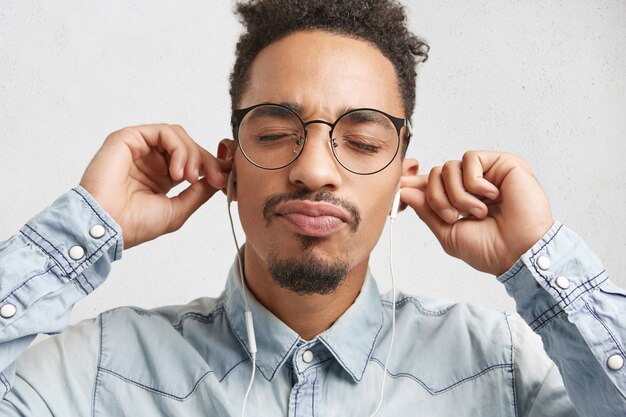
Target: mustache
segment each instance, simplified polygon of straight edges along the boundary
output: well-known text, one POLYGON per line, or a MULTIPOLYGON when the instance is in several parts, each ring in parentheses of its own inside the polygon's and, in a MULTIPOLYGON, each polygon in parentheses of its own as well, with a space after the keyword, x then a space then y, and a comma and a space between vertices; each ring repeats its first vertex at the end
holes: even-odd
POLYGON ((290 200, 307 200, 317 202, 326 202, 343 208, 349 213, 351 230, 355 232, 359 227, 361 220, 360 212, 356 205, 346 200, 339 198, 329 191, 323 190, 313 193, 306 189, 300 189, 293 192, 274 194, 269 197, 264 204, 263 216, 268 226, 275 207, 282 202, 290 200))

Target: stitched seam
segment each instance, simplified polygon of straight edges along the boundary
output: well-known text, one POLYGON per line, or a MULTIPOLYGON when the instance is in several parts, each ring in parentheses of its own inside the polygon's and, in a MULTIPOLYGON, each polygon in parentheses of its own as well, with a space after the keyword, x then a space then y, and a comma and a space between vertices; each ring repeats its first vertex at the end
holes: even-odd
MULTIPOLYGON (((257 365, 257 368, 263 376, 267 381, 271 381, 274 377, 279 368, 284 362, 286 358, 289 354, 295 345, 298 343, 299 339, 296 339, 286 352, 279 362, 275 367, 272 373, 269 378, 267 377, 259 365, 257 365)), ((233 333, 240 343, 244 350, 249 356, 251 355, 246 345, 235 330, 233 333)))
POLYGON ((300 372, 302 374, 303 374, 309 370, 312 369, 318 368, 324 363, 334 359, 334 357, 332 356, 330 357, 307 367, 300 372))
POLYGON ((86 197, 81 194, 77 189, 73 188, 72 191, 79 195, 92 210, 97 217, 104 223, 113 231, 114 235, 118 235, 114 228, 110 225, 102 218, 98 212, 93 206, 86 198, 86 197))
POLYGON ((559 315, 559 313, 564 312, 564 310, 559 310, 556 308, 560 306, 554 304, 550 309, 545 311, 542 315, 529 324, 529 327, 534 330, 542 327, 555 317, 559 315))
POLYGON ((125 377, 115 372, 105 368, 99 367, 99 370, 117 377, 124 381, 132 384, 148 391, 179 401, 183 401, 193 394, 199 385, 205 377, 214 371, 208 371, 200 377, 192 389, 187 395, 180 397, 145 385, 138 382, 125 377))
POLYGON ((186 313, 179 319, 178 323, 174 324, 173 327, 179 331, 181 331, 185 320, 189 318, 200 322, 207 323, 212 323, 218 315, 220 315, 225 311, 222 305, 216 307, 213 311, 205 315, 198 313, 194 312, 190 312, 186 313))
POLYGON ((319 368, 316 368, 316 372, 314 382, 313 380, 312 395, 312 417, 315 417, 315 409, 316 405, 315 400, 315 390, 318 378, 319 368))
MULTIPOLYGON (((47 243, 51 247, 58 252, 62 259, 66 262, 68 267, 71 268, 71 272, 75 272, 75 268, 72 268, 71 264, 67 259, 63 253, 54 245, 28 224, 24 225, 40 238, 47 243)), ((54 258, 54 256, 40 246, 49 256, 54 258)), ((65 273, 68 275, 67 270, 61 266, 65 273)))
POLYGON ((82 291, 85 295, 86 295, 90 294, 88 292, 78 279, 77 279, 73 281, 82 291))
MULTIPOLYGON (((590 291, 595 288, 602 284, 609 279, 608 275, 604 280, 595 282, 596 283, 591 284, 594 280, 605 272, 603 269, 600 273, 578 285, 572 292, 572 293, 577 289, 583 286, 587 286, 588 290, 576 295, 576 297, 567 304, 568 306, 590 291)), ((534 323, 542 319, 542 316, 546 315, 547 313, 560 306, 559 301, 551 306, 543 313, 534 319, 529 325, 532 329, 534 323)), ((553 318, 556 314, 552 316, 553 318)))
POLYGON ((508 316, 504 314, 505 319, 509 333, 510 339, 510 359, 511 363, 510 368, 512 385, 513 397, 513 406, 514 414, 516 417, 518 416, 516 400, 517 395, 516 388, 515 374, 514 357, 514 349, 512 331, 508 316))
MULTIPOLYGON (((396 301, 396 308, 398 309, 403 307, 408 304, 410 304, 414 306, 418 312, 425 316, 440 316, 448 312, 452 307, 445 308, 441 310, 435 311, 424 308, 420 302, 413 297, 407 297, 400 300, 396 301)), ((393 303, 387 300, 381 300, 381 303, 384 307, 391 308, 393 303)))
POLYGON ((0 382, 5 386, 6 392, 8 392, 10 388, 10 384, 7 377, 3 374, 5 373, 0 372, 0 382))
MULTIPOLYGON (((31 230, 58 252, 61 256, 68 264, 71 269, 72 274, 76 272, 77 268, 81 267, 83 264, 91 260, 95 256, 101 252, 103 247, 105 246, 113 239, 118 235, 115 233, 101 245, 95 249, 93 253, 76 265, 76 267, 72 267, 71 263, 67 259, 63 253, 50 242, 30 226, 27 224, 24 226, 27 227, 31 230)), ((30 239, 33 243, 39 247, 47 254, 52 258, 56 260, 54 256, 46 250, 40 245, 30 239)), ((60 263, 59 265, 68 277, 69 275, 60 263)))
POLYGON ((557 294, 560 298, 563 303, 564 301, 563 296, 559 292, 545 275, 539 271, 534 260, 535 256, 542 251, 544 247, 548 245, 559 233, 563 226, 561 225, 550 239, 539 247, 537 251, 533 251, 532 255, 529 259, 533 268, 537 274, 543 278, 547 286, 553 289, 557 294))
POLYGON ((536 328, 532 329, 533 331, 538 332, 549 323, 554 319, 566 313, 564 310, 561 310, 550 317, 544 322, 537 326, 536 328))
POLYGON ((98 361, 96 370, 96 374, 94 380, 94 385, 92 399, 92 417, 94 417, 96 412, 96 404, 97 390, 99 382, 99 376, 101 367, 103 344, 103 317, 101 314, 99 320, 100 340, 100 344, 99 348, 98 361))
POLYGON ((237 363, 223 375, 221 379, 218 380, 220 383, 227 377, 230 372, 240 365, 246 362, 248 362, 251 360, 248 358, 246 358, 241 361, 237 363))
MULTIPOLYGON (((268 381, 274 378, 275 375, 278 370, 278 369, 284 362, 289 354, 292 350, 294 346, 298 343, 299 340, 297 338, 287 351, 283 357, 279 362, 279 363, 275 368, 273 373, 268 381)), ((244 343, 244 347, 246 348, 247 351, 247 348, 244 343)))
MULTIPOLYGON (((412 379, 420 385, 432 395, 437 395, 449 391, 457 386, 475 379, 487 373, 497 369, 504 369, 508 370, 510 368, 510 364, 498 364, 490 366, 475 374, 460 380, 444 388, 436 389, 431 388, 418 378, 410 373, 402 373, 394 374, 387 370, 387 374, 392 378, 407 378, 412 379)), ((383 362, 376 358, 369 359, 377 363, 384 368, 383 362)))
POLYGON ((302 384, 302 382, 299 382, 297 386, 296 391, 294 394, 294 417, 297 417, 298 399, 298 395, 300 391, 302 384))
MULTIPOLYGON (((338 353, 322 338, 319 338, 326 343, 324 344, 333 354, 337 361, 341 363, 345 370, 358 382, 360 382, 362 378, 367 367, 367 361, 365 362, 364 367, 361 372, 361 377, 357 378, 351 371, 347 364, 343 361, 338 353)), ((370 358, 375 345, 375 343, 381 330, 383 326, 384 320, 384 314, 383 319, 371 345, 370 350, 367 355, 368 358, 370 358)))
POLYGON ((518 269, 511 273, 513 274, 507 278, 506 279, 501 281, 502 285, 503 284, 514 278, 516 276, 523 270, 524 266, 523 264, 518 267, 518 269))
MULTIPOLYGON (((382 321, 381 319, 381 324, 377 332, 371 345, 370 350, 367 356, 369 359, 372 355, 373 350, 381 330, 382 330, 384 322, 384 316, 381 311, 382 321)), ((367 367, 368 361, 366 361, 363 368, 361 372, 361 378, 357 379, 357 382, 361 380, 364 374, 367 367)))
POLYGON ((532 254, 533 257, 541 251, 546 246, 557 236, 561 229, 562 229, 563 225, 560 225, 552 237, 537 249, 537 251, 533 251, 532 254))
POLYGON ((80 276, 82 276, 84 280, 92 289, 92 291, 96 289, 95 288, 93 284, 92 284, 84 273, 81 273, 80 276))
POLYGON ((620 352, 622 356, 626 356, 624 352, 624 350, 618 341, 615 337, 613 333, 592 309, 589 304, 586 301, 584 304, 586 309, 587 309, 594 319, 603 326, 617 347, 620 352))
MULTIPOLYGON (((53 260, 53 261, 62 271, 64 275, 65 276, 69 276, 69 275, 66 270, 53 255, 46 249, 40 244, 37 242, 28 234, 22 229, 20 232, 23 236, 27 238, 31 243, 40 249, 53 260)), ((31 227, 26 224, 27 228, 33 229, 31 227)))
POLYGON ((51 266, 46 270, 40 273, 34 275, 30 277, 20 285, 16 288, 11 291, 6 297, 1 300, 0 299, 0 303, 5 301, 6 300, 22 287, 28 283, 31 279, 47 274, 50 270, 54 268, 54 266, 51 266))

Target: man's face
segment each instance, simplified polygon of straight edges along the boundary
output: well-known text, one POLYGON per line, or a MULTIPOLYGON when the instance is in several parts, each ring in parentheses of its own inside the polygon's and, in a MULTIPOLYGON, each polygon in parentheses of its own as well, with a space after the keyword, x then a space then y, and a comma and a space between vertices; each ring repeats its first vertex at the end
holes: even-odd
MULTIPOLYGON (((250 163, 238 150, 235 154, 237 181, 236 192, 240 218, 246 234, 246 268, 267 268, 267 263, 304 261, 313 269, 314 260, 324 265, 344 266, 346 271, 365 270, 369 256, 382 232, 402 170, 400 153, 386 169, 371 175, 360 175, 349 172, 336 161, 329 146, 329 127, 318 123, 309 125, 306 144, 300 156, 290 166, 274 171, 261 169, 250 163)), ((249 76, 249 81, 238 107, 244 108, 261 103, 292 103, 301 108, 300 115, 305 121, 317 119, 333 122, 349 108, 374 108, 398 117, 405 117, 402 98, 392 64, 381 52, 369 43, 322 31, 296 32, 271 44, 260 52, 253 62, 249 76)))

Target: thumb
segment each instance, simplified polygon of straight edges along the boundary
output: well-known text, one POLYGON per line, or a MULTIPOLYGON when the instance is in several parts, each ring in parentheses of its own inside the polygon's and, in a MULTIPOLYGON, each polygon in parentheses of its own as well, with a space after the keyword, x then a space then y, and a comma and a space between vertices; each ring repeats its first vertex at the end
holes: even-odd
POLYGON ((444 237, 448 234, 452 226, 439 217, 431 208, 426 201, 426 194, 421 190, 413 188, 403 187, 401 190, 401 201, 409 205, 434 234, 437 239, 441 242, 444 237))
POLYGON ((178 230, 197 209, 210 199, 217 190, 210 185, 205 181, 200 180, 189 186, 175 197, 169 198, 172 205, 172 221, 170 225, 171 231, 178 230))

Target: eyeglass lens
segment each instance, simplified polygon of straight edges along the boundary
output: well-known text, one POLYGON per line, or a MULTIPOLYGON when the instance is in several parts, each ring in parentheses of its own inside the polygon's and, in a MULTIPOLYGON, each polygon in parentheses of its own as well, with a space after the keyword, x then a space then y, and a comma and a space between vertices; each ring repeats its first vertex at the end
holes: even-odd
MULTIPOLYGON (((374 110, 356 110, 345 114, 337 121, 333 129, 331 142, 333 153, 340 164, 350 171, 361 174, 374 173, 386 167, 397 154, 399 140, 397 131, 390 119, 383 114, 374 110)), ((272 105, 263 105, 248 112, 239 125, 238 138, 242 151, 249 160, 260 167, 268 169, 277 169, 286 166, 295 160, 303 149, 305 138, 305 128, 301 120, 295 113, 284 107, 272 105)))

